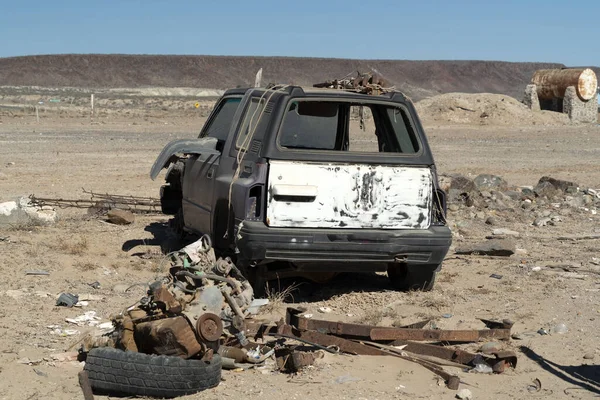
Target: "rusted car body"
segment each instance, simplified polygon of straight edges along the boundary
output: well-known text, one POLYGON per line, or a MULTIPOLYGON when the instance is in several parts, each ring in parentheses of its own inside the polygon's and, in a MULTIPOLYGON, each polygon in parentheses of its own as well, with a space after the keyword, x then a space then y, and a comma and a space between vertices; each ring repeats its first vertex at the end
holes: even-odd
POLYGON ((236 262, 256 284, 269 277, 306 272, 325 274, 358 271, 387 271, 396 288, 429 290, 451 243, 451 234, 445 220, 445 193, 439 189, 434 160, 421 124, 412 103, 401 93, 393 92, 377 95, 356 93, 351 91, 284 86, 272 88, 233 89, 226 92, 216 105, 197 139, 178 140, 167 145, 154 164, 151 175, 154 180, 163 168, 168 168, 166 183, 161 190, 162 212, 175 215, 180 228, 186 231, 210 236, 216 251, 235 257, 236 262))

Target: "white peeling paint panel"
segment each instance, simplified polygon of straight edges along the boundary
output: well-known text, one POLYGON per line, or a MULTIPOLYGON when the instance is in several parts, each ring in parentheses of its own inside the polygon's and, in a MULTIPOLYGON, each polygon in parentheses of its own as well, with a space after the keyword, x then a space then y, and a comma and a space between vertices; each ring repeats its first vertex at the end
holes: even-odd
POLYGON ((397 167, 361 164, 335 164, 271 161, 269 168, 269 183, 267 213, 267 225, 275 227, 336 228, 405 229, 427 229, 430 224, 430 213, 432 201, 432 177, 430 169, 417 167, 397 167))

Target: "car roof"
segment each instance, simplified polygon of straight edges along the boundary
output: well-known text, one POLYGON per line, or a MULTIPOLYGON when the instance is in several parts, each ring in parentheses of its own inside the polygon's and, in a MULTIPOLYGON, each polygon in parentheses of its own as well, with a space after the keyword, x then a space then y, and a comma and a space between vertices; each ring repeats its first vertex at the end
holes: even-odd
MULTIPOLYGON (((286 92, 295 96, 306 96, 323 95, 327 97, 333 97, 354 98, 369 101, 380 99, 383 100, 402 101, 406 101, 407 97, 400 91, 393 91, 380 95, 371 95, 350 90, 338 89, 320 88, 300 86, 291 85, 286 88, 286 92)), ((245 95, 249 90, 253 90, 255 95, 262 95, 270 89, 264 88, 253 88, 248 87, 244 88, 235 88, 227 90, 224 95, 245 95)))

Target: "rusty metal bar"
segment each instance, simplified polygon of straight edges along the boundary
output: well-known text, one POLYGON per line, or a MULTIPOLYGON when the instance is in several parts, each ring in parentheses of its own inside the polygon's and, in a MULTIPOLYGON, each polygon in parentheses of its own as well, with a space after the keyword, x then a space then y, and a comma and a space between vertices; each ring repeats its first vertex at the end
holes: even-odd
POLYGON ((511 351, 501 351, 492 353, 493 357, 486 355, 480 355, 459 349, 457 349, 435 345, 409 341, 400 340, 392 342, 392 345, 406 345, 405 350, 412 353, 430 356, 454 362, 468 366, 473 366, 473 361, 479 356, 498 373, 503 372, 507 366, 515 368, 517 364, 517 357, 515 353, 511 351))
POLYGON ((356 355, 387 355, 386 353, 378 349, 371 347, 342 338, 337 337, 314 331, 302 331, 295 329, 291 326, 286 324, 278 327, 277 334, 293 337, 296 337, 305 341, 316 343, 325 347, 334 346, 338 347, 343 352, 356 355))
POLYGON ((91 199, 74 199, 52 198, 43 198, 33 195, 29 196, 32 203, 39 206, 52 206, 62 208, 87 208, 94 207, 100 210, 107 210, 115 208, 125 209, 135 213, 144 213, 148 214, 161 212, 161 205, 159 199, 147 197, 140 197, 124 195, 102 194, 95 193, 84 189, 84 193, 90 195, 91 199))
POLYGON ((286 324, 278 326, 278 334, 285 335, 291 337, 295 337, 319 344, 323 346, 337 346, 343 352, 358 355, 368 355, 393 356, 417 363, 430 370, 444 379, 448 388, 454 390, 458 389, 460 381, 459 377, 448 372, 435 363, 413 357, 401 355, 391 351, 370 346, 360 343, 314 331, 301 331, 286 324))
POLYGON ((492 339, 505 340, 510 339, 510 329, 465 330, 436 330, 414 329, 406 329, 372 328, 370 338, 375 341, 411 340, 437 341, 450 342, 476 342, 482 339, 492 339))
POLYGON ((314 330, 319 332, 354 339, 366 339, 377 341, 411 340, 457 342, 474 342, 484 339, 490 339, 505 340, 510 339, 510 328, 513 322, 507 321, 502 322, 483 320, 486 325, 503 326, 503 328, 480 330, 435 330, 429 329, 380 327, 322 320, 316 320, 305 318, 300 315, 302 311, 294 308, 287 308, 286 323, 295 327, 302 331, 314 330))
POLYGON ((88 371, 84 370, 78 373, 78 380, 83 394, 84 400, 94 400, 94 396, 89 379, 88 371))

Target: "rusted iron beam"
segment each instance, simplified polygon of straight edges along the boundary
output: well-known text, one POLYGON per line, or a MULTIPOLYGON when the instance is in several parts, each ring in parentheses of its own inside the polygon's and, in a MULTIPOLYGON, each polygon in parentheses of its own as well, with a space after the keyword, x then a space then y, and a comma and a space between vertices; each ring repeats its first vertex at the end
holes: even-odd
POLYGON ((474 366, 473 361, 478 357, 482 357, 485 362, 493 368, 495 372, 499 373, 504 372, 507 366, 515 368, 517 364, 517 357, 515 353, 511 351, 501 351, 492 353, 493 357, 486 355, 480 355, 459 349, 409 341, 399 340, 392 343, 392 345, 399 346, 405 345, 405 351, 421 355, 430 356, 454 362, 468 366, 474 366))
POLYGON ((501 322, 482 320, 487 325, 504 326, 500 329, 474 330, 434 330, 428 329, 379 327, 368 325, 352 324, 348 323, 309 319, 301 316, 302 311, 294 308, 287 308, 286 323, 295 327, 302 331, 314 330, 319 332, 354 339, 366 339, 377 341, 412 340, 458 342, 471 342, 486 339, 506 340, 510 338, 510 328, 513 322, 507 321, 501 322))
POLYGON ((408 356, 404 356, 394 352, 373 347, 346 339, 314 331, 302 331, 286 324, 278 326, 278 333, 290 337, 295 337, 316 343, 322 346, 337 346, 343 352, 356 355, 368 355, 393 356, 417 363, 430 370, 444 379, 448 388, 454 390, 458 389, 460 381, 459 377, 448 372, 435 363, 408 356))
POLYGON ((296 329, 289 325, 285 324, 278 327, 277 333, 289 337, 295 337, 303 340, 307 342, 312 342, 320 345, 326 347, 336 346, 341 352, 357 355, 386 355, 384 351, 342 338, 314 331, 303 331, 296 329))
POLYGON ((476 342, 485 339, 490 339, 505 340, 510 339, 510 329, 465 330, 436 330, 414 329, 405 329, 373 328, 370 334, 370 338, 375 341, 391 341, 400 339, 405 340, 455 342, 476 342))

